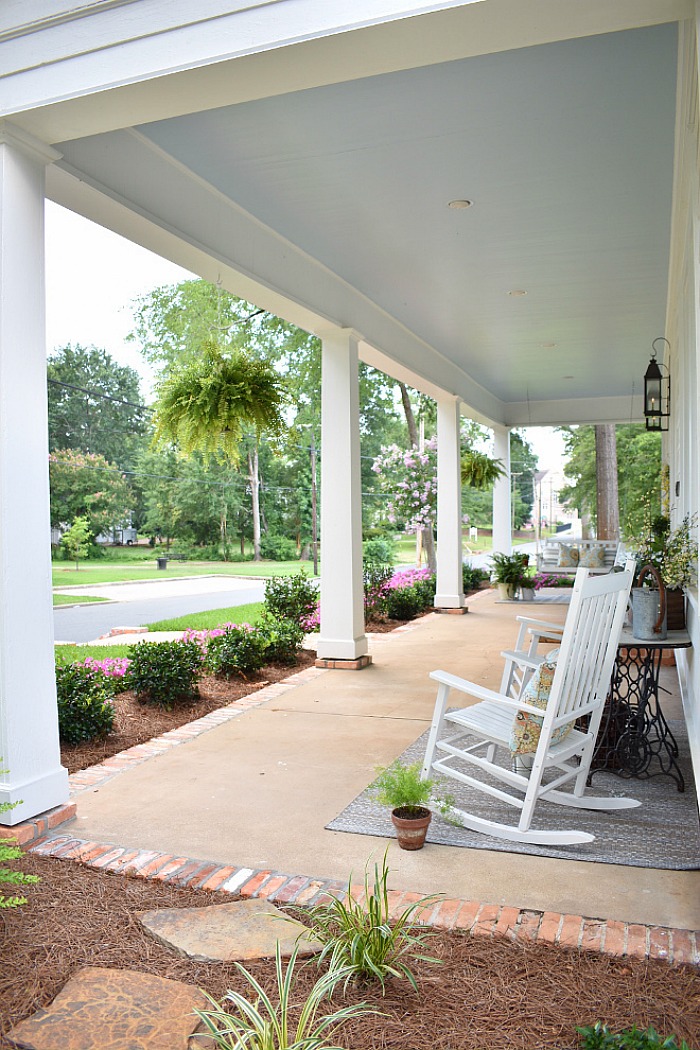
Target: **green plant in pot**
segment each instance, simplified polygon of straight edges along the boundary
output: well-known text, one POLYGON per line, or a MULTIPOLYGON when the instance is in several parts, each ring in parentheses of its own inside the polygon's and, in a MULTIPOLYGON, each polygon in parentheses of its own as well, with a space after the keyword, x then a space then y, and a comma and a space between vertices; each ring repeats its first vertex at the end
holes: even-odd
POLYGON ((650 517, 643 536, 630 541, 630 547, 637 552, 638 565, 650 565, 657 569, 666 588, 668 630, 681 630, 685 628, 685 589, 695 581, 697 574, 697 514, 685 516, 677 527, 673 529, 669 518, 663 514, 650 517))
POLYGON ((513 599, 517 589, 520 585, 528 562, 528 555, 514 554, 508 555, 501 552, 494 552, 491 557, 492 571, 492 576, 498 587, 502 599, 513 599))
POLYGON ((422 848, 432 816, 429 804, 435 807, 442 813, 448 813, 455 802, 452 796, 438 793, 438 782, 431 778, 421 778, 421 762, 408 764, 397 761, 379 771, 379 775, 373 786, 373 796, 379 803, 390 807, 399 845, 401 849, 414 850, 422 848))
POLYGON ((523 600, 530 601, 534 600, 535 596, 535 574, 529 571, 524 571, 521 576, 518 585, 520 589, 521 596, 523 600))

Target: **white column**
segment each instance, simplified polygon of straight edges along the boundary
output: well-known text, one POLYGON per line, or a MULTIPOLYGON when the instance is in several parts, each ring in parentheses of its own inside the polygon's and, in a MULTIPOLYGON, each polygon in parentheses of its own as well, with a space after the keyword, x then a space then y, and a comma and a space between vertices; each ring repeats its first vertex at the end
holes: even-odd
POLYGON ((508 554, 512 553, 511 509, 510 437, 510 431, 506 428, 494 427, 494 447, 495 457, 501 460, 505 470, 506 474, 495 482, 493 493, 493 550, 508 554))
POLYGON ((461 475, 460 422, 459 399, 451 398, 437 400, 437 573, 435 603, 435 608, 462 608, 464 604, 462 569, 461 475))
POLYGON ((0 122, 0 744, 1 768, 9 772, 0 775, 0 802, 22 802, 14 809, 0 815, 0 823, 11 826, 60 805, 68 800, 68 775, 60 763, 54 660, 50 546, 44 268, 44 166, 60 157, 58 153, 5 122, 0 122))
POLYGON ((316 655, 321 659, 354 660, 366 654, 368 647, 364 629, 362 542, 362 506, 360 452, 358 359, 358 334, 348 329, 337 329, 322 334, 322 435, 321 458, 321 626, 316 655))

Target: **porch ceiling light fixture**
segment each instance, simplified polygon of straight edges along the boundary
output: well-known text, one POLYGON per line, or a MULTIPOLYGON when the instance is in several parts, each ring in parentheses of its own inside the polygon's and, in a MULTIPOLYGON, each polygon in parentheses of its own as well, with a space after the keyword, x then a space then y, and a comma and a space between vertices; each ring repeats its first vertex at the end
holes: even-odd
POLYGON ((670 350, 670 343, 663 337, 659 337, 653 341, 651 357, 644 379, 644 410, 646 431, 664 432, 669 430, 670 404, 670 374, 668 368, 665 364, 659 365, 656 359, 657 350, 656 344, 663 341, 670 350))

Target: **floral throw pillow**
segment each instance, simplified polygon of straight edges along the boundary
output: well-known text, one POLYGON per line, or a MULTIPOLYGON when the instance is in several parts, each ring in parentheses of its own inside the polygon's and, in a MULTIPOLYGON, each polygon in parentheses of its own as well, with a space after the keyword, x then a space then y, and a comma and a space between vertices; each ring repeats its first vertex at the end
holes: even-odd
POLYGON ((578 561, 579 566, 592 569, 604 567, 605 563, 605 550, 601 547, 595 547, 581 550, 578 561))
POLYGON ((578 548, 565 544, 561 544, 559 550, 558 568, 576 568, 579 563, 579 552, 578 548))
MULTIPOLYGON (((548 702, 555 673, 559 649, 549 652, 531 677, 520 698, 530 705, 545 709, 548 702)), ((510 750, 513 755, 532 753, 536 751, 539 742, 543 718, 528 712, 520 710, 516 714, 512 727, 509 744, 510 750)), ((563 740, 572 727, 571 723, 554 730, 551 743, 555 744, 563 740)))

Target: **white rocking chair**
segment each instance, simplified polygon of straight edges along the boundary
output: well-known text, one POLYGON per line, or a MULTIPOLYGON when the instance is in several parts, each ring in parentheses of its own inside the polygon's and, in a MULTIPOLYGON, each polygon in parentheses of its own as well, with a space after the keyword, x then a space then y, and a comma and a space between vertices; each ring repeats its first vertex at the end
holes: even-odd
MULTIPOLYGON (((594 810, 616 810, 634 808, 640 803, 632 799, 588 796, 584 793, 632 582, 632 572, 627 568, 624 572, 592 577, 587 569, 578 569, 546 709, 539 708, 513 695, 517 691, 514 677, 508 682, 504 671, 503 691, 496 692, 440 670, 429 676, 440 683, 422 772, 423 778, 438 773, 457 780, 521 810, 518 824, 505 824, 454 807, 453 814, 464 826, 484 834, 515 841, 555 845, 591 842, 595 836, 580 830, 531 829, 535 806, 539 800, 570 807, 594 810), (542 718, 539 740, 528 777, 510 769, 510 744, 513 722, 518 710, 542 718), (451 689, 475 698, 478 703, 458 710, 447 710, 451 689), (465 771, 474 768, 522 793, 521 798, 465 771), (507 751, 507 767, 495 761, 497 748, 507 751), (588 715, 587 729, 578 721, 588 715), (560 789, 573 780, 573 789, 560 789), (551 779, 543 779, 550 770, 555 772, 551 779), (569 728, 562 740, 561 729, 569 728)), ((507 660, 521 663, 525 677, 518 680, 518 689, 542 657, 527 652, 506 654, 507 660)))

